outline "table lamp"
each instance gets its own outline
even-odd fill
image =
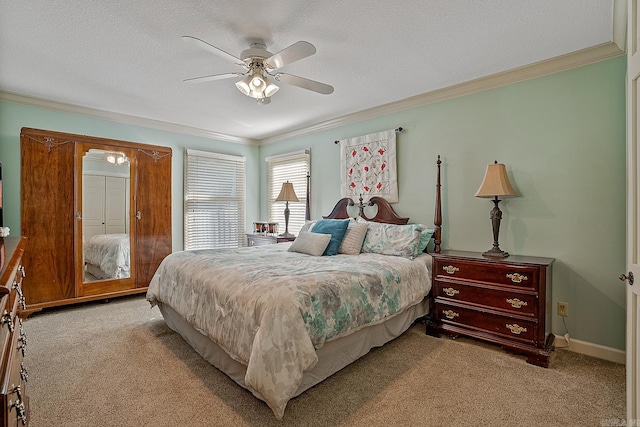
[[[286,202],[286,206],[284,211],[285,223],[285,233],[278,235],[281,237],[294,237],[294,234],[289,233],[288,228],[289,217],[290,213],[288,205],[290,201],[294,202],[298,202],[299,200],[295,193],[294,189],[293,184],[288,181],[284,183],[283,182],[281,190],[278,196],[275,200],[277,202]]]
[[[499,246],[498,239],[501,219],[503,214],[499,208],[500,197],[504,198],[509,197],[517,197],[517,194],[510,184],[504,164],[499,164],[496,160],[494,163],[487,166],[483,181],[475,196],[482,198],[492,198],[495,205],[490,213],[490,217],[492,224],[494,241],[491,249],[481,254],[486,257],[493,257],[504,258],[509,256],[508,252],[502,251]]]

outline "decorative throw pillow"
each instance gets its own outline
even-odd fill
[[[408,258],[413,258],[418,255],[418,245],[420,241],[421,231],[424,226],[421,224],[409,224],[405,225],[385,224],[373,222],[367,222],[368,228],[361,251],[364,253],[376,253],[386,255],[402,256]]]
[[[418,247],[417,255],[421,254],[425,250],[429,243],[435,231],[434,229],[426,228],[425,228],[421,231],[421,235]]]
[[[323,234],[307,232],[300,232],[297,238],[296,238],[288,249],[291,252],[297,252],[315,256],[322,256],[331,239],[331,234]]]
[[[331,239],[323,255],[327,256],[336,255],[346,232],[349,223],[349,219],[342,220],[328,219],[322,219],[317,221],[315,225],[311,228],[311,232],[314,233],[331,234]]]
[[[338,253],[352,255],[356,255],[360,253],[364,239],[368,229],[367,224],[350,221],[342,242],[338,250]]]
[[[299,232],[309,232],[310,230],[316,222],[316,220],[306,220],[304,225],[302,227]]]

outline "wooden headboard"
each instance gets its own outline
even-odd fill
[[[360,196],[358,205],[350,198],[343,198],[338,201],[329,215],[322,217],[326,219],[345,219],[350,217],[347,208],[353,206],[358,206],[358,215],[366,220],[377,222],[403,225],[408,223],[409,218],[398,216],[391,205],[383,198],[375,196],[370,199],[367,204],[364,204],[362,196]],[[433,237],[435,245],[434,253],[440,253],[441,249],[441,231],[442,219],[441,196],[441,160],[439,154],[436,162],[437,168],[436,193],[435,201],[434,226],[435,231]],[[368,217],[364,212],[365,207],[377,205],[377,211],[374,217]]]

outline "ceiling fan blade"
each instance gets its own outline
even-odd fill
[[[327,95],[333,93],[334,89],[331,85],[329,85],[312,80],[289,74],[283,73],[279,73],[274,76],[275,79],[284,83],[290,84],[301,88],[313,91],[318,93]]]
[[[214,54],[221,58],[233,63],[248,68],[247,64],[241,59],[222,50],[202,40],[195,37],[189,36],[182,36],[183,41],[193,44]]]
[[[316,53],[316,49],[312,44],[305,41],[299,41],[265,59],[264,63],[269,69],[274,70],[294,62],[312,55]]]
[[[184,82],[187,83],[199,83],[217,80],[235,77],[239,77],[243,75],[243,73],[226,73],[224,74],[220,74],[205,76],[194,78],[185,79]]]

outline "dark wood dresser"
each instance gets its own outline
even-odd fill
[[[0,344],[2,350],[0,354],[1,380],[1,387],[0,391],[2,410],[2,426],[25,426],[29,424],[29,398],[27,394],[26,385],[28,379],[24,359],[27,341],[23,330],[21,315],[26,306],[22,289],[25,272],[22,262],[26,239],[22,237],[6,237],[0,239],[0,260],[1,264],[0,277],[0,309],[2,313],[0,320]]]
[[[271,235],[256,233],[246,233],[247,239],[247,245],[251,247],[254,246],[259,246],[279,243],[284,242],[291,242],[295,240],[295,236],[293,237],[280,237],[275,235]]]
[[[514,353],[527,355],[527,363],[548,367],[550,353],[553,348],[553,336],[550,332],[551,298],[551,269],[554,259],[511,255],[507,258],[486,258],[479,253],[448,250],[433,256],[433,293],[432,314],[427,324],[427,333],[438,337],[442,332],[452,336],[464,335],[497,344]]]

